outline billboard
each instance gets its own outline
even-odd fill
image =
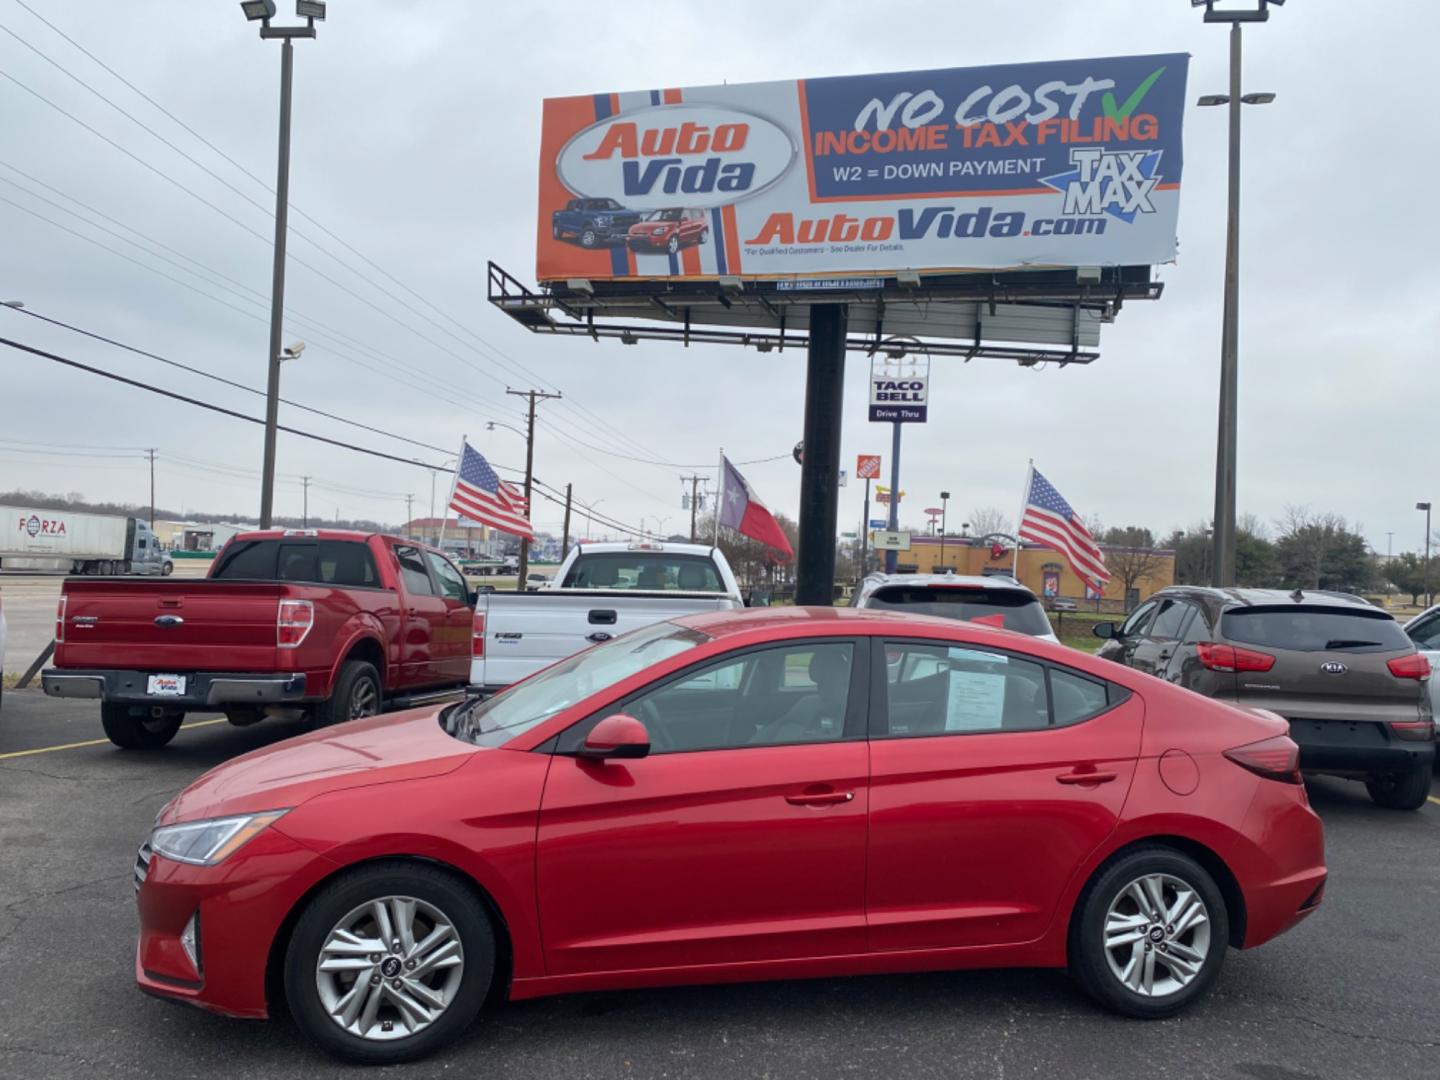
[[[1188,56],[1163,54],[553,98],[543,102],[536,273],[539,280],[709,278],[725,275],[779,279],[924,271],[1153,264],[1174,259],[1182,162],[1181,130]]]

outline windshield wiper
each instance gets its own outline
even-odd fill
[[[1357,647],[1378,646],[1382,644],[1381,642],[1369,640],[1351,639],[1333,639],[1326,642],[1325,649],[1337,649]]]

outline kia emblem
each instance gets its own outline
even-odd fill
[[[1348,669],[1347,665],[1339,661],[1332,660],[1322,663],[1320,670],[1326,674],[1339,675],[1346,673]]]

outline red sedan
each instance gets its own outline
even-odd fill
[[[1228,946],[1255,947],[1291,927],[1318,906],[1326,877],[1321,823],[1309,807],[1283,721],[1234,708],[1061,646],[987,626],[878,611],[781,608],[692,617],[639,630],[581,653],[485,701],[351,722],[238,758],[211,771],[166,805],[135,866],[141,922],[135,973],[141,989],[238,1017],[265,1017],[277,987],[304,1033],[337,1056],[375,1063],[415,1058],[457,1037],[495,990],[513,1000],[563,992],[692,983],[1002,966],[1066,967],[1101,1004],[1132,1017],[1164,1017],[1187,1005],[1214,984]]]

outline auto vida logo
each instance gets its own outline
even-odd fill
[[[1349,668],[1342,662],[1333,660],[1325,662],[1320,665],[1320,670],[1326,674],[1339,675],[1346,673]]]
[[[557,156],[556,171],[564,186],[583,197],[611,197],[628,209],[711,208],[739,201],[769,187],[786,174],[795,159],[797,150],[784,128],[755,114],[715,105],[681,104],[644,108],[607,118],[575,134]]]

